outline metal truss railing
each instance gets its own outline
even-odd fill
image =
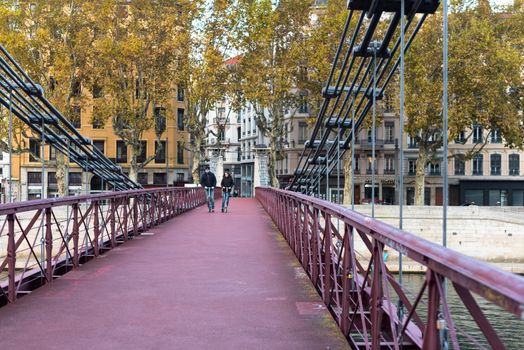
[[[20,296],[43,284],[52,282],[54,278],[101,254],[106,250],[112,249],[150,228],[168,220],[181,213],[205,203],[205,194],[202,188],[171,188],[154,189],[113,192],[103,194],[67,197],[59,199],[49,199],[0,205],[0,306],[13,302]]]
[[[31,129],[34,138],[40,138],[41,143],[48,144],[66,156],[71,161],[79,165],[84,171],[93,173],[117,190],[136,189],[143,188],[139,184],[131,180],[127,175],[123,174],[122,169],[109,160],[98,148],[94,146],[92,140],[81,135],[67,118],[62,115],[45,97],[42,87],[35,83],[7,51],[4,47],[0,45],[0,103]]]
[[[524,279],[481,262],[340,206],[295,192],[266,188],[256,188],[256,196],[283,234],[349,342],[356,349],[445,349],[443,332],[449,332],[449,338],[453,349],[464,349],[464,341],[476,349],[507,349],[515,344],[504,344],[500,336],[502,330],[493,327],[487,315],[480,306],[480,301],[496,305],[506,312],[515,316],[513,321],[524,327]],[[425,270],[425,277],[419,290],[411,295],[397,280],[384,261],[384,250],[387,247],[401,253]],[[453,287],[463,307],[450,306],[445,279]],[[466,332],[456,319],[468,317],[472,320]],[[501,326],[511,333],[513,325],[508,323]],[[470,330],[476,325],[477,336],[472,336]]]
[[[351,142],[371,110],[375,114],[377,101],[383,98],[386,87],[392,80],[401,62],[400,52],[403,39],[398,31],[405,33],[414,25],[405,44],[404,53],[408,50],[428,15],[435,12],[439,6],[440,0],[404,0],[406,20],[403,31],[399,29],[399,24],[404,22],[401,15],[402,0],[375,0],[371,1],[349,0],[348,5],[349,13],[323,94],[323,99],[311,137],[305,144],[305,148],[300,158],[289,189],[304,193],[311,194],[320,189],[320,184],[336,167],[340,166],[340,159],[347,150],[351,148]],[[390,22],[385,30],[378,30],[382,20]]]

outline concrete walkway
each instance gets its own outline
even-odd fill
[[[230,213],[208,213],[207,208],[201,207],[178,217],[86,264],[12,304],[0,309],[0,345],[6,349],[271,349],[350,349],[295,258],[256,199],[231,199]]]

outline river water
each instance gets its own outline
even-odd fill
[[[483,311],[485,315],[507,348],[513,350],[524,350],[524,321],[506,312],[482,298],[476,297],[477,302]],[[448,282],[448,303],[454,322],[456,323],[457,335],[459,341],[460,349],[475,350],[484,348],[491,349],[488,343],[460,299],[455,292],[451,284]],[[411,294],[410,300],[413,300],[422,285],[425,276],[420,274],[403,274],[403,285]],[[425,305],[421,305],[418,312],[422,319],[425,320]],[[449,349],[454,349],[450,343]],[[469,339],[470,336],[474,341]]]

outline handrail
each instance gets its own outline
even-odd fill
[[[109,250],[149,229],[182,213],[205,203],[205,193],[201,187],[184,188],[178,187],[163,187],[161,188],[133,190],[59,198],[38,200],[0,205],[0,274],[7,269],[7,279],[0,278],[0,306],[13,302],[20,296],[43,284],[50,283],[58,276]]]
[[[410,319],[404,323],[404,329],[418,325],[420,338],[414,337],[410,339],[416,345],[426,349],[428,344],[438,342],[438,325],[445,321],[450,330],[452,340],[457,342],[453,320],[446,303],[446,295],[443,291],[442,282],[444,278],[451,281],[459,296],[475,321],[493,347],[498,348],[502,344],[470,293],[471,291],[524,321],[524,278],[501,270],[493,266],[436,244],[384,223],[335,204],[299,193],[269,188],[256,188],[256,196],[281,230],[319,289],[332,313],[339,314],[340,303],[333,304],[333,298],[341,296],[321,288],[323,284],[318,281],[318,275],[327,263],[337,267],[335,273],[330,273],[332,283],[336,283],[339,290],[350,295],[349,291],[344,291],[346,284],[341,277],[352,271],[358,271],[351,280],[363,293],[366,288],[379,294],[368,294],[364,297],[372,304],[373,298],[382,297],[387,300],[382,307],[393,323],[400,325],[398,317],[391,314],[394,302],[384,294],[388,283],[394,288],[412,316],[416,317],[416,307],[407,307],[407,297],[398,287],[383,261],[383,248],[388,246],[426,267],[426,281],[424,287],[428,286],[429,312],[427,325],[412,323]],[[353,235],[363,240],[371,254],[368,270],[356,259],[354,248],[348,239]],[[326,244],[326,232],[331,232],[333,237],[327,241],[337,240],[344,248],[339,248],[334,244]],[[338,219],[346,231],[338,233],[332,221]],[[348,322],[340,323],[342,329],[349,338]],[[320,246],[319,254],[306,251]],[[316,260],[325,263],[314,266],[313,261],[316,254]],[[339,316],[339,320],[346,320],[346,315]],[[357,309],[358,301],[351,301]],[[342,269],[346,263],[346,274]],[[370,322],[369,327],[377,326]],[[408,304],[416,306],[417,302]]]

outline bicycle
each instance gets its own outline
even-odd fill
[[[228,209],[229,201],[231,193],[232,188],[230,187],[224,187],[222,197],[223,195],[222,204],[222,212],[223,212],[227,213]]]
[[[214,207],[213,203],[214,199],[214,188],[212,187],[205,187],[206,193],[206,198],[209,212],[214,211]]]

